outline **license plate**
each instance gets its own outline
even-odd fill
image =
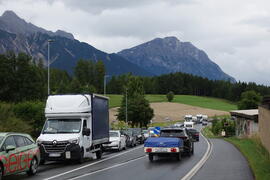
[[[62,155],[58,153],[51,153],[50,152],[49,157],[60,157]]]
[[[156,152],[167,152],[167,148],[158,148],[157,147]]]
[[[70,151],[68,151],[64,154],[66,155],[66,159],[70,159],[71,158],[71,154]]]

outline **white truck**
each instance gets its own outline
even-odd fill
[[[91,157],[94,152],[98,160],[102,157],[103,144],[109,143],[109,109],[108,98],[94,94],[82,94],[80,95],[52,95],[48,97],[45,110],[46,121],[42,131],[37,140],[41,154],[41,163],[48,161],[73,160],[83,163],[84,158]]]

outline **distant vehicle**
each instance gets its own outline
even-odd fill
[[[102,156],[103,145],[109,142],[109,108],[108,98],[94,94],[80,94],[78,95],[52,95],[48,97],[45,110],[46,121],[42,131],[37,140],[41,153],[41,160],[43,164],[46,161],[74,160],[80,163],[84,162],[84,158],[90,157],[94,152],[99,160]]]
[[[4,176],[18,173],[22,172],[26,172],[29,175],[34,175],[37,173],[37,169],[40,162],[40,152],[38,147],[33,140],[30,135],[18,133],[0,133],[0,180]]]
[[[195,130],[197,129],[192,128],[188,128],[187,130],[190,135],[191,135],[194,140],[199,141],[199,131]]]
[[[133,131],[133,132],[137,137],[137,144],[143,144],[145,140],[145,138],[141,128],[128,128]]]
[[[143,130],[143,133],[146,140],[149,136],[149,131],[147,130]]]
[[[137,145],[137,137],[132,130],[121,130],[121,133],[125,135],[126,135],[126,145],[129,147],[133,147]]]
[[[203,119],[203,115],[202,114],[198,114],[196,115],[197,119],[197,123],[202,123]]]
[[[187,128],[194,128],[194,122],[184,122],[184,127]]]
[[[192,120],[192,115],[186,115],[185,114],[184,119],[186,122],[191,122]]]
[[[208,122],[204,120],[203,119],[202,124],[203,126],[207,126],[208,124]]]
[[[166,127],[168,128],[163,128],[160,133],[160,137],[153,138],[149,138],[145,141],[144,148],[145,153],[147,153],[150,161],[152,162],[153,161],[155,156],[171,156],[176,157],[177,160],[181,160],[182,154],[185,153],[190,156],[194,153],[194,146],[192,137],[187,132],[186,128],[170,127]]]
[[[148,130],[149,133],[149,137],[156,137],[156,133],[155,135],[154,130],[156,128],[152,127],[149,127]]]
[[[184,124],[182,123],[175,123],[174,126],[177,127],[184,127]]]
[[[110,143],[109,144],[105,144],[102,146],[106,149],[118,149],[116,150],[120,151],[124,149],[126,149],[126,136],[122,134],[121,134],[120,130],[111,130],[109,133],[109,139]]]
[[[207,115],[203,115],[202,117],[204,121],[208,121],[208,116]]]

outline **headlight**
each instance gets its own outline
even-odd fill
[[[80,139],[78,138],[74,138],[76,139],[71,139],[70,138],[69,143],[74,144],[79,144]]]
[[[36,143],[39,145],[42,144],[43,141],[41,139],[37,139]]]

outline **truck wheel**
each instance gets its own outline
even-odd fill
[[[81,164],[84,162],[84,150],[82,149],[80,153],[80,156],[78,160],[78,163]]]
[[[153,154],[149,154],[148,157],[149,157],[149,161],[152,162],[154,161],[154,157]]]
[[[102,151],[100,150],[96,152],[96,157],[97,159],[101,159],[102,155]]]
[[[194,143],[192,143],[192,148],[191,153],[193,156],[194,152]]]
[[[29,169],[27,172],[27,173],[29,176],[34,175],[36,174],[38,166],[38,162],[36,158],[34,157],[31,162]]]
[[[176,157],[177,161],[181,161],[182,158],[181,153],[180,151],[177,155],[176,153]]]

